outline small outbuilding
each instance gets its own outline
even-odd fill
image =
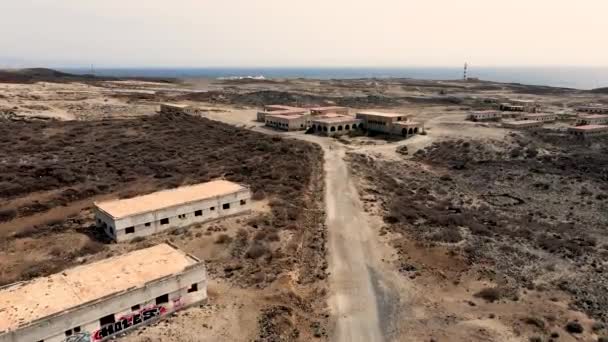
[[[137,197],[96,203],[94,209],[97,226],[113,239],[120,242],[161,232],[171,228],[182,227],[215,219],[249,212],[251,208],[251,193],[248,188],[239,184],[223,180],[218,180],[205,183],[180,187],[175,189],[161,191]]]
[[[0,287],[0,342],[66,342],[98,342],[112,339],[130,330],[152,323],[170,315],[176,311],[202,302],[207,299],[207,272],[203,262],[169,244],[162,244],[68,269],[60,273]]]

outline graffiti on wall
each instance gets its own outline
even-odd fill
[[[164,306],[152,306],[154,307],[149,307],[120,318],[120,319],[113,323],[103,326],[93,334],[93,341],[99,341],[128,329],[139,325],[150,320],[163,315],[168,311]]]
[[[82,332],[80,333],[75,333],[71,336],[67,337],[64,341],[65,342],[91,342],[91,334],[87,332]]]

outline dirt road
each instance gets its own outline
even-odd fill
[[[359,198],[357,191],[348,174],[348,169],[344,159],[345,151],[336,144],[332,144],[325,147],[326,195],[327,219],[329,246],[329,261],[331,296],[329,300],[330,308],[336,321],[334,341],[382,341],[382,336],[378,319],[378,312],[375,293],[370,273],[371,247],[370,240],[373,240],[373,232],[367,223]]]

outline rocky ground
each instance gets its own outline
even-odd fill
[[[579,319],[587,335],[572,335],[587,340],[604,333],[606,296],[605,261],[608,246],[604,231],[608,221],[606,210],[608,197],[606,151],[608,140],[597,140],[591,144],[530,134],[512,134],[503,140],[448,140],[437,142],[410,155],[406,147],[402,149],[403,161],[387,161],[356,153],[351,154],[351,165],[359,177],[368,202],[368,210],[377,210],[384,218],[386,225],[381,233],[396,237],[390,241],[401,255],[396,263],[405,275],[414,279],[428,272],[466,288],[472,273],[488,283],[484,289],[471,289],[470,301],[477,297],[491,303],[503,303],[503,308],[494,308],[498,320],[523,337],[550,339],[551,333],[568,334],[566,327],[569,322]],[[413,244],[431,250],[442,248],[451,258],[444,264],[420,260],[419,253],[411,250]],[[514,321],[538,327],[533,329],[518,328]],[[594,319],[579,318],[576,311],[584,312]],[[537,312],[534,321],[524,316]],[[535,304],[530,298],[543,299]]]

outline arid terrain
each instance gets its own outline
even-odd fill
[[[577,104],[608,103],[608,95],[591,91],[477,81],[428,81],[399,79],[309,80],[136,80],[81,78],[37,72],[28,76],[0,75],[0,269],[0,283],[5,284],[61,271],[72,266],[169,240],[205,261],[210,275],[208,303],[181,311],[162,321],[123,336],[124,341],[600,341],[607,334],[608,257],[608,137],[577,141],[563,133]],[[110,243],[95,228],[91,208],[93,201],[131,196],[219,178],[247,184],[252,187],[255,211],[249,215],[224,219],[127,243]],[[266,103],[297,106],[338,105],[351,107],[351,113],[364,109],[402,112],[425,124],[426,134],[400,140],[388,137],[363,135],[328,138],[301,132],[276,132],[255,121],[257,110]],[[546,110],[562,114],[566,118],[535,132],[504,129],[497,124],[465,121],[467,110],[492,108],[506,98],[534,99]],[[160,102],[180,102],[198,107],[200,116],[156,114]]]

